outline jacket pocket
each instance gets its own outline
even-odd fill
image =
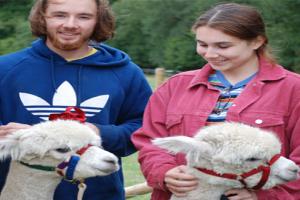
[[[183,135],[183,125],[182,123],[183,115],[177,114],[168,114],[166,118],[166,129],[168,130],[169,134],[169,136],[178,135]]]
[[[166,120],[166,127],[168,131],[170,136],[179,135],[183,135],[192,137],[195,135],[198,130],[204,126],[206,122],[205,120],[205,116],[202,116],[198,114],[168,114]]]
[[[187,122],[184,124],[189,124],[185,127],[186,131],[186,135],[192,137],[204,126],[205,126],[206,122],[206,116],[199,115],[195,114],[191,114],[189,115],[185,115],[183,119],[184,122]]]
[[[278,115],[270,114],[262,113],[264,114],[258,113],[249,113],[246,115],[242,115],[241,120],[241,122],[255,127],[266,128],[270,128],[283,125],[284,123],[283,117]]]
[[[287,136],[285,132],[285,125],[283,116],[274,114],[272,113],[247,113],[246,115],[244,114],[241,118],[240,122],[247,124],[251,126],[260,128],[265,130],[270,131],[274,133],[278,136],[282,143],[285,143],[287,139]]]

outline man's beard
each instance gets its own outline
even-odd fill
[[[55,48],[62,50],[74,50],[78,49],[84,45],[89,39],[89,37],[82,37],[78,40],[74,42],[68,43],[67,41],[66,43],[60,42],[60,40],[54,34],[48,33],[47,35],[47,39],[49,39],[49,40]]]

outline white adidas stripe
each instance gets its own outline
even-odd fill
[[[63,108],[59,107],[61,108],[51,107],[33,107],[35,108],[30,107],[26,107],[27,110],[30,111],[65,111],[66,108]],[[94,113],[92,112],[96,113],[102,110],[98,108],[93,109],[89,108],[85,108],[81,107],[79,108],[81,109],[85,112],[90,112]]]

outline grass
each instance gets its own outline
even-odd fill
[[[137,153],[134,154],[122,159],[123,163],[123,167],[125,183],[125,186],[130,186],[141,183],[145,182],[145,178],[143,176],[139,167],[139,164],[137,160]],[[130,200],[149,200],[150,198],[150,194],[144,194],[146,195],[141,195],[134,197],[130,198]]]
[[[146,77],[148,81],[148,82],[152,88],[153,90],[155,87],[155,76],[153,75],[146,75]]]
[[[139,164],[137,160],[137,153],[134,154],[129,156],[122,159],[123,163],[123,169],[125,182],[125,186],[130,186],[141,183],[145,182],[145,179],[141,172]],[[142,195],[130,198],[130,200],[149,200],[150,198],[150,194],[144,194],[146,195]],[[147,79],[152,88],[154,88],[155,82],[155,77],[152,75],[147,75]]]

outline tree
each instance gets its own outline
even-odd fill
[[[181,0],[109,0],[116,15],[117,23],[116,36],[108,43],[129,53],[135,62],[143,67],[165,67],[171,69],[182,70],[193,69],[203,65],[204,61],[196,54],[194,36],[190,29],[194,21],[203,11],[217,3],[222,2],[221,0],[191,0],[187,1]],[[249,4],[257,7],[262,13],[266,23],[270,44],[275,50],[281,64],[294,71],[300,72],[300,37],[298,36],[300,31],[300,0],[287,0],[283,1],[273,0],[230,0],[234,2]],[[12,52],[29,45],[33,38],[31,35],[27,18],[29,11],[34,0],[0,0],[0,54]]]
[[[144,16],[143,9],[144,11],[145,1],[135,0],[127,0],[123,1],[117,1],[113,6],[114,11],[116,11],[117,27],[116,34],[113,40],[108,43],[123,50],[129,53],[134,58],[135,62],[144,64],[140,66],[149,66],[150,64],[146,55],[145,52],[148,52],[149,48],[145,39],[148,36],[144,34],[142,30],[142,26],[143,20],[141,20]]]
[[[192,24],[203,4],[202,0],[192,0],[188,1],[176,0],[166,0],[162,1],[158,0],[145,1],[137,0],[128,0],[124,1],[118,1],[113,5],[117,18],[117,31],[116,36],[110,43],[124,50],[130,54],[139,65],[151,67],[163,66],[167,68],[175,68],[180,69],[185,68],[196,67],[195,63],[199,62],[199,58],[195,54],[195,50],[194,37],[191,33],[191,28]],[[181,51],[172,51],[178,48],[182,48]],[[187,60],[188,57],[192,60]],[[207,6],[211,4],[206,3]]]
[[[299,35],[300,29],[300,16],[299,12],[300,8],[300,0],[288,0],[284,1],[270,0],[259,1],[260,8],[267,23],[267,28],[270,39],[271,46],[273,47],[276,54],[280,63],[281,63],[287,68],[296,72],[300,72],[300,39]]]
[[[33,39],[30,32],[28,23],[27,18],[31,6],[32,0],[2,0],[0,3],[0,42],[0,54],[3,54],[15,51],[26,46],[28,46]]]
[[[223,1],[217,0],[191,0],[187,1],[179,0],[119,0],[113,5],[118,21],[116,38],[111,41],[113,45],[121,48],[130,54],[137,63],[142,66],[153,66],[151,67],[163,66],[169,68],[184,70],[197,68],[204,62],[200,60],[195,53],[195,48],[194,35],[191,33],[190,28],[196,18],[204,10]],[[299,54],[300,38],[298,35],[300,27],[300,17],[298,13],[300,9],[300,0],[294,0],[279,1],[275,0],[232,0],[231,2],[242,3],[252,5],[261,10],[266,22],[271,45],[280,51],[277,52],[281,64],[285,66],[290,66],[289,69],[300,72],[300,58]]]

